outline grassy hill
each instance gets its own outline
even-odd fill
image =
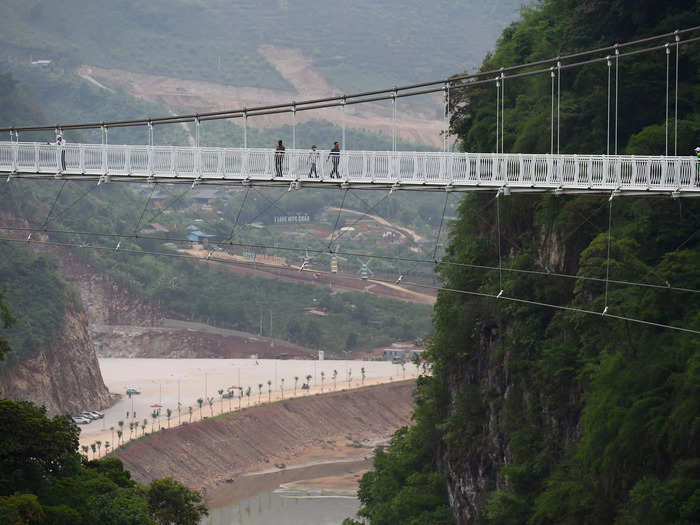
[[[232,84],[287,88],[291,87],[256,50],[262,44],[297,48],[313,59],[314,65],[334,84],[347,90],[376,87],[398,82],[409,82],[446,75],[477,64],[485,52],[491,48],[500,30],[517,17],[522,0],[503,0],[487,3],[471,0],[465,2],[443,1],[427,3],[416,0],[401,2],[374,2],[367,0],[330,4],[312,0],[176,0],[136,0],[98,1],[74,0],[57,5],[36,0],[6,0],[0,9],[0,45],[6,57],[26,61],[30,58],[53,59],[70,68],[81,63],[184,78],[195,78]]]

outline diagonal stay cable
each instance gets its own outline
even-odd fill
[[[497,295],[481,292],[457,289],[441,286],[436,286],[413,282],[406,282],[405,284],[421,288],[462,294],[515,302],[537,306],[592,315],[602,318],[609,318],[642,324],[647,326],[678,331],[695,335],[700,335],[700,330],[659,323],[622,315],[610,315],[599,312],[574,307],[558,305],[538,301],[506,296],[501,294]],[[184,258],[202,261],[206,260],[220,263],[241,265],[246,263],[213,257],[200,257],[188,254],[167,252],[147,251],[126,249],[122,251],[128,254],[161,256],[175,258]],[[38,244],[100,250],[112,250],[110,247],[72,243],[49,241],[34,241]],[[20,240],[0,237],[0,241],[15,242],[25,242]],[[314,270],[315,273],[330,275],[330,272],[322,270]],[[372,279],[380,283],[390,284],[390,282],[378,279]],[[350,279],[361,280],[361,277],[346,276]]]
[[[445,199],[442,212],[440,223],[436,239],[433,255],[433,260],[437,263],[437,254],[439,247],[441,232],[443,227],[446,210],[448,203],[449,196],[450,192],[445,192]]]
[[[98,186],[94,184],[90,184],[87,190],[86,190],[81,194],[73,201],[68,205],[62,208],[57,214],[52,217],[54,222],[61,217],[67,212],[69,211]]]
[[[235,230],[238,225],[241,214],[247,200],[250,190],[250,186],[247,186],[245,192],[244,197],[239,208],[233,225],[230,233],[228,237],[225,242],[231,241],[233,237]]]
[[[369,216],[371,212],[375,210],[382,202],[389,198],[390,194],[391,193],[387,193],[384,197],[380,199],[366,211],[358,218],[350,224],[349,228],[352,228],[362,220]],[[339,240],[350,229],[345,229],[339,233],[336,237],[331,239],[329,243],[329,250],[331,244]],[[342,211],[342,205],[339,211],[339,218]],[[336,225],[337,227],[337,220]]]
[[[134,230],[134,234],[137,234],[143,218],[150,203],[157,186],[156,183],[154,183],[144,206],[139,217]]]
[[[67,180],[64,180],[57,194],[41,227],[42,230],[44,230],[48,224],[48,223],[53,212],[62,193],[65,187]]]
[[[150,224],[167,210],[172,208],[176,204],[182,200],[185,196],[187,194],[191,191],[192,187],[188,187],[187,189],[177,196],[170,202],[158,211],[145,222],[148,224]]]
[[[330,239],[328,244],[327,251],[331,253],[331,247],[334,240],[335,232],[337,228],[343,209],[344,205],[349,189],[347,187],[344,192],[340,207],[338,210],[338,213],[333,230],[330,235]]]

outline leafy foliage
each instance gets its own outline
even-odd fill
[[[451,468],[453,495],[477,514],[475,522],[487,524],[566,524],[698,523],[700,408],[698,404],[700,340],[696,335],[606,317],[493,300],[445,291],[439,296],[434,315],[435,332],[428,355],[433,368],[432,388],[421,385],[419,392],[435,406],[431,415],[416,409],[416,428],[430,428],[436,442],[425,462]],[[444,265],[439,273],[447,288],[496,295],[502,288],[509,297],[600,312],[607,306],[613,314],[699,331],[700,302],[695,294],[664,288],[671,285],[700,290],[698,225],[700,209],[695,202],[672,203],[659,199],[615,199],[611,205],[605,197],[513,197],[500,199],[500,235],[494,230],[496,205],[489,195],[464,198],[445,258],[456,265]],[[483,61],[486,70],[695,25],[700,16],[696,3],[639,3],[547,0],[523,11],[523,19],[505,30],[494,53]],[[632,153],[664,153],[663,54],[622,61],[622,94],[634,89],[635,97],[621,98],[620,150]],[[562,152],[605,152],[605,106],[605,67],[593,66],[562,73]],[[549,82],[535,79],[506,82],[506,150],[538,153],[549,149]],[[492,150],[495,136],[495,93],[470,88],[456,103],[452,124],[466,150]],[[694,43],[680,52],[679,145],[681,153],[696,145],[698,81],[697,50]],[[466,498],[463,483],[478,478],[484,488]],[[410,486],[408,473],[390,490],[387,500]],[[504,265],[507,271],[488,273],[466,265]],[[394,469],[412,456],[406,451],[391,458]],[[553,277],[550,272],[573,274],[588,280]],[[632,286],[623,282],[647,282],[659,288]],[[507,270],[541,270],[541,276]],[[363,513],[372,510],[372,502],[364,502]],[[609,211],[613,226],[608,233]]]
[[[0,522],[17,524],[90,525],[97,523],[120,525],[195,524],[208,511],[201,503],[201,496],[171,479],[156,480],[148,487],[139,486],[134,482],[119,460],[111,458],[88,462],[77,453],[79,429],[68,416],[47,417],[45,408],[23,401],[0,400]]]

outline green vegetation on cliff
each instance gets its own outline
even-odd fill
[[[500,524],[688,524],[700,522],[700,341],[697,335],[612,318],[441,291],[434,313],[435,332],[428,354],[434,372],[420,383],[416,425],[407,432],[430,448],[419,466],[412,463],[416,451],[393,448],[361,482],[362,512],[373,523],[385,523],[385,508],[401,509],[402,516],[419,516],[425,509],[404,495],[409,488],[423,494],[436,493],[422,474],[429,467],[440,473],[459,523]],[[609,210],[611,215],[609,279],[700,290],[700,205],[692,200],[617,198],[610,203],[605,196],[567,197],[500,197],[500,251],[495,196],[475,195],[464,198],[440,274],[446,288],[515,297],[557,305],[625,316],[700,331],[700,300],[697,293],[610,283],[606,291]],[[700,12],[695,2],[617,2],[545,0],[504,31],[495,53],[484,61],[485,70],[698,25]],[[657,57],[644,55],[621,61],[622,85],[621,109],[620,150],[631,153],[663,153],[665,59],[662,50]],[[605,66],[591,66],[562,74],[562,151],[605,152]],[[506,92],[506,151],[540,152],[549,150],[549,78],[509,82]],[[495,134],[495,93],[475,89],[459,100],[453,124],[466,150],[489,151]],[[699,79],[697,43],[680,49],[679,153],[686,154],[697,144]],[[603,281],[515,273],[514,269],[564,273]],[[472,269],[463,264],[497,266],[502,252],[503,274]],[[447,496],[432,507],[436,511],[447,503]],[[401,478],[386,475],[401,468]],[[428,414],[421,408],[427,404],[435,409]]]
[[[108,525],[196,525],[207,512],[199,493],[190,490],[176,481],[168,478],[156,480],[146,487],[136,484],[117,458],[89,461],[77,452],[79,430],[68,416],[47,417],[45,409],[24,401],[0,400],[0,523],[18,525],[93,525],[98,523]]]

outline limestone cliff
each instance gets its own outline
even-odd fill
[[[75,413],[84,410],[103,409],[109,405],[110,397],[102,378],[94,347],[87,330],[87,317],[77,304],[68,298],[66,305],[63,327],[49,346],[41,349],[30,357],[18,359],[7,366],[0,376],[0,390],[3,396],[8,398],[30,400],[40,405],[45,405],[50,414]]]

